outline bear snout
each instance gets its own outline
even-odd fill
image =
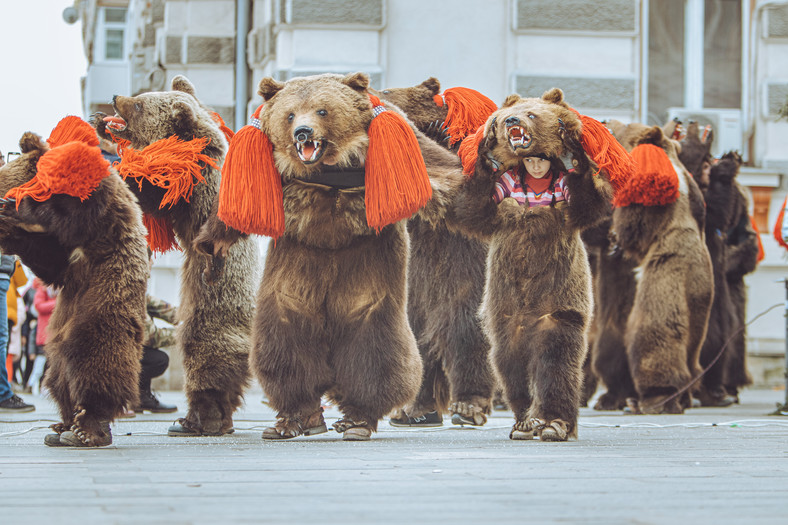
[[[302,144],[310,140],[314,133],[314,130],[310,127],[301,125],[297,127],[294,131],[294,137],[297,142]]]

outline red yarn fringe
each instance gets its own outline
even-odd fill
[[[104,159],[98,148],[79,141],[74,141],[51,149],[40,157],[37,163],[37,172],[35,177],[26,183],[8,191],[5,197],[15,199],[17,208],[23,198],[28,197],[40,202],[45,201],[55,194],[64,194],[86,200],[108,174],[109,162]]]
[[[678,176],[672,163],[663,149],[651,144],[641,144],[632,150],[631,155],[636,167],[636,172],[614,195],[613,204],[617,207],[623,207],[635,204],[640,204],[646,206],[663,206],[675,202],[679,197],[679,181]]]
[[[90,146],[99,146],[99,140],[96,131],[91,125],[80,118],[75,116],[67,116],[59,121],[47,140],[50,148],[58,147],[70,142],[77,141],[82,142]]]
[[[138,180],[139,186],[145,180],[158,187],[167,189],[160,205],[160,209],[175,204],[180,198],[189,201],[194,185],[206,182],[201,172],[204,166],[218,167],[214,159],[207,155],[201,153],[210,142],[209,138],[196,138],[185,142],[174,135],[152,143],[139,151],[127,146],[117,148],[121,157],[121,162],[115,166],[123,178],[131,177]]]
[[[593,118],[585,115],[581,115],[575,109],[569,108],[580,117],[582,128],[581,141],[583,148],[592,158],[597,165],[600,171],[605,171],[615,193],[624,186],[629,178],[633,174],[634,166],[631,156],[615,138],[606,126]]]
[[[211,116],[214,121],[218,124],[220,129],[225,136],[228,143],[233,139],[234,133],[229,127],[227,127],[221,116],[216,112],[211,112]]]
[[[469,135],[463,140],[458,149],[458,156],[460,157],[463,168],[463,173],[469,176],[473,176],[478,155],[478,149],[482,139],[484,138],[484,122],[476,131],[475,133]]]
[[[409,125],[398,113],[386,110],[374,117],[368,130],[369,145],[365,162],[365,199],[367,222],[369,226],[377,230],[411,216],[431,198],[432,190],[424,161],[416,137]],[[382,105],[377,97],[369,95],[373,108]]]
[[[143,213],[143,223],[148,232],[146,236],[147,243],[152,252],[160,253],[164,253],[173,249],[181,250],[176,240],[171,221],[166,217],[156,217],[147,213]]]
[[[454,87],[444,91],[444,96],[448,110],[446,121],[451,146],[462,140],[469,134],[474,132],[479,126],[484,124],[489,116],[499,108],[492,100],[475,90],[462,87]]]
[[[779,245],[788,250],[788,245],[783,238],[782,233],[782,226],[784,218],[785,210],[786,205],[788,205],[788,195],[783,202],[776,220],[773,231],[773,236]]]

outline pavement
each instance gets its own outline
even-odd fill
[[[507,439],[513,420],[509,412],[495,412],[483,428],[454,427],[446,416],[443,427],[432,429],[394,429],[384,420],[370,442],[343,442],[336,432],[279,442],[262,441],[260,433],[276,419],[258,391],[251,391],[234,418],[236,433],[224,437],[167,438],[166,428],[186,411],[182,392],[159,393],[161,400],[179,405],[178,414],[145,414],[113,423],[113,446],[99,449],[49,448],[42,444],[48,425],[57,420],[55,405],[47,399],[24,394],[38,409],[27,414],[0,414],[0,524],[56,524],[303,524],[551,523],[612,524],[788,524],[788,417],[767,415],[786,399],[783,390],[744,390],[740,404],[725,408],[697,408],[680,415],[638,416],[581,408],[579,440],[565,443],[515,442]],[[325,412],[329,426],[340,415],[331,407]]]

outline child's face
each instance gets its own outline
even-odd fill
[[[528,173],[533,177],[539,179],[543,178],[548,172],[550,168],[550,161],[536,157],[524,157],[523,163]]]

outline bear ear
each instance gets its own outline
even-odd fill
[[[564,96],[563,91],[559,88],[552,88],[544,93],[541,98],[545,101],[556,104],[561,104],[564,100]]]
[[[440,83],[436,77],[431,77],[426,80],[419,85],[428,90],[433,96],[438,94],[440,91]]]
[[[31,132],[25,132],[20,139],[19,143],[20,151],[23,153],[27,153],[33,151],[45,152],[49,149],[48,145],[43,141],[42,137],[35,133]]]
[[[195,96],[195,89],[193,85],[185,76],[181,75],[177,75],[172,79],[171,86],[172,91],[179,91]]]
[[[665,141],[665,136],[661,127],[655,125],[647,130],[643,136],[638,140],[638,144],[652,144],[661,147]]]
[[[260,82],[258,86],[258,92],[263,98],[266,101],[270,100],[277,93],[285,87],[285,84],[277,81],[270,77],[264,77]]]
[[[176,102],[173,107],[173,119],[175,131],[178,136],[183,138],[184,137],[192,135],[198,126],[193,108],[188,104],[184,102]]]
[[[366,92],[369,86],[369,76],[364,73],[358,72],[351,74],[347,75],[340,81],[344,84],[359,92]]]
[[[509,107],[515,104],[521,100],[521,99],[520,95],[516,94],[512,94],[508,96],[507,97],[500,108],[502,108]]]

